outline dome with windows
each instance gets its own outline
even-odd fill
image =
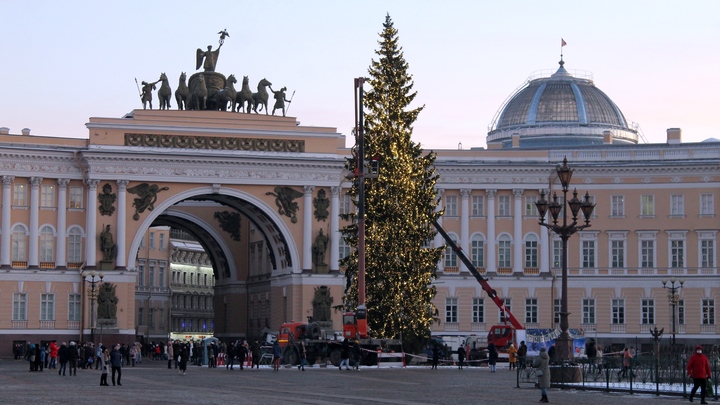
[[[566,146],[583,146],[608,143],[603,134],[610,130],[613,144],[638,144],[638,125],[629,125],[620,109],[606,94],[596,87],[590,75],[586,73],[571,75],[564,67],[564,61],[560,60],[560,69],[548,77],[529,78],[524,85],[512,95],[500,109],[494,118],[487,136],[487,144],[489,148],[506,148],[517,147],[524,148]],[[513,135],[518,135],[516,143],[513,147]]]

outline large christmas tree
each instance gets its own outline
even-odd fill
[[[370,332],[373,337],[396,338],[401,333],[406,346],[417,347],[430,333],[430,326],[437,316],[437,310],[432,301],[437,291],[432,284],[443,249],[430,247],[436,233],[431,221],[439,216],[435,186],[438,177],[434,169],[435,153],[424,154],[419,144],[411,141],[412,127],[423,107],[409,108],[416,95],[399,40],[389,14],[383,26],[377,60],[372,60],[367,81],[370,88],[364,96],[364,132],[365,160],[380,159],[378,178],[365,178],[366,241],[365,245],[366,271],[366,302]],[[345,301],[347,309],[354,310],[357,304],[358,239],[355,215],[347,215],[354,222],[342,230],[344,240],[353,248],[353,253],[344,260],[348,279]],[[358,188],[363,180],[357,178],[349,193],[358,205]]]

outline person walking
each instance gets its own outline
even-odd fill
[[[699,387],[700,388],[701,404],[708,404],[705,400],[707,379],[711,377],[711,371],[708,358],[704,355],[702,346],[698,345],[695,349],[695,353],[690,358],[687,365],[687,372],[689,377],[693,378],[693,382],[694,384],[689,397],[691,403],[693,402],[693,398]]]
[[[282,354],[282,350],[277,339],[273,342],[273,370],[275,371],[279,371],[280,362],[280,358]]]
[[[174,347],[172,342],[170,341],[169,340],[166,346],[166,350],[168,365],[167,369],[172,369],[172,363],[174,358]]]
[[[58,375],[65,375],[68,358],[69,354],[68,349],[66,342],[62,342],[60,347],[58,350],[58,359],[60,366],[58,371]]]
[[[48,367],[50,369],[56,369],[57,367],[57,361],[59,349],[57,345],[55,340],[54,340],[50,343],[49,348],[49,353],[50,361]]]
[[[439,355],[440,349],[438,343],[435,341],[433,341],[432,354],[432,362],[431,369],[437,369],[438,364],[439,360]]]
[[[123,355],[119,348],[121,348],[120,344],[116,344],[113,349],[110,353],[110,360],[112,371],[112,382],[114,387],[116,384],[116,371],[117,373],[117,385],[122,386],[121,382],[121,378],[123,361]]]
[[[634,374],[632,373],[631,366],[631,362],[633,357],[631,352],[627,347],[624,349],[623,356],[623,367],[621,371],[618,375],[618,382],[623,378],[627,377],[627,371],[630,370],[631,377],[634,377]]]
[[[518,349],[517,358],[518,356],[518,369],[522,369],[526,368],[527,346],[525,342],[526,341],[521,341],[520,346]]]
[[[341,354],[341,361],[339,365],[339,368],[341,371],[344,364],[346,370],[350,370],[349,365],[350,350],[348,338],[342,341]]]
[[[225,363],[226,365],[226,369],[233,370],[236,353],[236,343],[230,342],[227,346],[226,350],[226,354],[227,358]],[[239,349],[239,345],[238,343],[238,347]]]
[[[496,365],[499,355],[498,357],[498,352],[496,347],[494,343],[491,342],[488,346],[488,361],[489,367],[491,372],[496,372]]]
[[[540,402],[545,403],[549,402],[547,395],[547,388],[549,388],[551,379],[550,376],[549,362],[550,358],[547,352],[545,347],[541,347],[539,353],[538,357],[535,358],[533,362],[533,367],[536,368],[536,374],[538,377],[538,385],[541,390],[541,394],[542,396]]]
[[[251,369],[256,366],[259,370],[259,364],[261,357],[261,348],[257,339],[256,339],[252,345],[251,348],[252,362]]]
[[[77,376],[77,364],[79,357],[79,352],[77,347],[74,341],[69,342],[68,352],[69,374],[71,376]]]
[[[463,368],[463,366],[466,355],[466,351],[464,346],[462,343],[458,348],[457,352],[458,354],[458,367],[461,371]]]
[[[517,353],[518,351],[515,347],[513,343],[511,343],[511,344],[507,351],[508,355],[509,367],[509,371],[511,371],[516,368],[517,357]]]
[[[182,375],[186,374],[187,365],[190,355],[190,349],[189,344],[182,344],[178,352],[179,367],[179,371]]]
[[[100,345],[98,349],[99,354],[98,359],[98,364],[100,364],[101,376],[100,382],[100,386],[109,386],[108,381],[107,383],[108,369],[107,364],[109,360],[109,354],[106,347]]]
[[[298,366],[298,370],[300,370],[305,371],[305,366],[307,363],[307,351],[305,346],[304,341],[301,341],[298,348],[299,351],[300,363]]]
[[[359,371],[359,366],[362,360],[362,350],[358,341],[356,340],[353,345],[352,347],[352,351],[354,360],[354,366],[353,368],[357,371]]]

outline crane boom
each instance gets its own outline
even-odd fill
[[[515,329],[524,329],[523,325],[518,321],[507,307],[502,299],[498,296],[496,291],[489,284],[486,278],[484,278],[463,251],[452,239],[437,221],[434,219],[433,224],[438,231],[443,237],[447,243],[480,284],[484,290],[502,312],[503,311],[507,318]]]

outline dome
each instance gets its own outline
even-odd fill
[[[631,128],[619,108],[606,94],[596,87],[590,77],[574,77],[564,67],[564,63],[561,59],[559,69],[549,77],[531,78],[517,91],[508,100],[498,112],[490,127],[487,138],[488,147],[512,148],[512,135],[519,134],[519,147],[524,148],[532,147],[577,146],[603,144],[603,132],[610,131],[615,144],[638,144],[638,130]]]

